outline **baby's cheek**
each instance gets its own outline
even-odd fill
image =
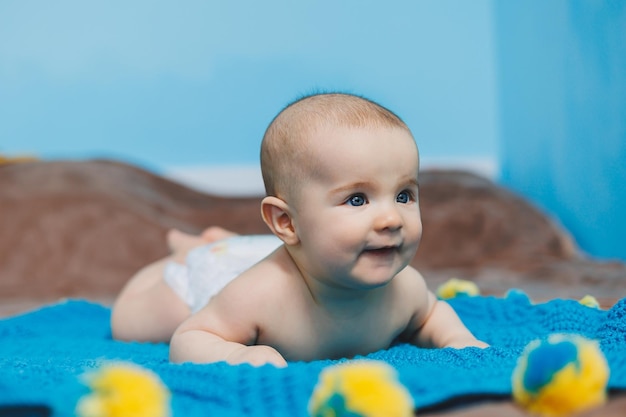
[[[421,222],[413,221],[407,225],[406,229],[405,240],[408,244],[413,245],[417,248],[421,240],[422,236],[422,226]]]

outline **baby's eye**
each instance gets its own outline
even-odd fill
[[[365,204],[366,203],[366,199],[364,195],[360,194],[357,194],[350,196],[346,202],[346,204],[350,205],[351,206],[361,206]]]
[[[400,203],[405,204],[410,202],[412,197],[410,192],[406,191],[401,191],[396,198],[396,202]]]

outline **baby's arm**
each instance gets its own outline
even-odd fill
[[[210,363],[224,361],[233,364],[247,363],[257,366],[265,364],[272,364],[278,367],[283,367],[287,365],[285,359],[273,347],[262,345],[255,345],[258,335],[258,325],[254,320],[259,314],[248,300],[237,289],[239,283],[233,282],[219,294],[204,308],[181,324],[172,337],[170,344],[170,361],[179,363],[183,362]]]
[[[429,290],[428,295],[428,304],[430,312],[417,332],[413,336],[413,343],[425,347],[452,347],[458,349],[468,347],[477,347],[484,348],[489,346],[485,343],[480,341],[469,331],[449,304],[444,301],[437,300],[435,296]]]
[[[259,345],[248,346],[237,342],[231,342],[207,330],[189,329],[175,333],[170,343],[170,361],[180,363],[184,362],[205,363],[210,363],[224,361],[231,364],[248,363],[255,366],[260,366],[266,364],[272,364],[278,367],[283,367],[287,365],[283,357],[273,348],[269,346]]]
[[[421,347],[434,348],[445,347],[462,348],[471,346],[484,348],[488,346],[484,342],[477,340],[462,322],[456,313],[448,303],[438,300],[434,294],[428,290],[425,280],[418,271],[409,267],[404,271],[399,282],[400,288],[398,292],[402,298],[402,304],[410,305],[411,317],[408,325],[400,339]]]

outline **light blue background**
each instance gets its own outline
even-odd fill
[[[626,259],[626,0],[549,1],[531,0],[527,1],[495,1],[496,40],[498,63],[502,182],[536,202],[542,207],[557,216],[587,252],[601,257]]]
[[[112,155],[155,169],[184,164],[257,164],[260,139],[269,121],[286,103],[303,94],[319,90],[339,90],[366,95],[393,109],[409,123],[426,156],[473,155],[495,157],[497,152],[491,8],[488,1],[332,1],[125,1],[87,2],[76,0],[54,1],[0,1],[0,152],[33,152],[44,157]]]
[[[583,2],[530,0],[521,2],[499,0],[283,1],[153,1],[5,0],[0,3],[0,153],[12,155],[26,153],[46,158],[116,157],[159,172],[175,166],[257,165],[259,141],[268,122],[286,103],[300,95],[320,90],[339,90],[363,94],[395,110],[412,128],[424,159],[440,158],[491,161],[502,167],[501,182],[524,195],[563,222],[586,251],[598,257],[626,259],[625,172],[626,2],[590,0]]]

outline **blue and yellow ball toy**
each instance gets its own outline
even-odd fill
[[[531,413],[543,417],[555,417],[566,416],[599,406],[606,401],[606,391],[609,375],[609,368],[604,356],[596,342],[577,335],[559,335],[551,335],[547,340],[538,340],[530,343],[520,357],[512,376],[513,396],[516,403]]]
[[[309,402],[309,414],[313,417],[408,417],[413,416],[414,403],[412,397],[404,385],[399,382],[396,370],[384,362],[360,360],[332,366],[323,370]]]
[[[466,296],[471,297],[480,295],[480,291],[478,287],[474,282],[456,278],[451,278],[436,289],[436,294],[439,299],[446,300],[458,297],[462,297]]]
[[[598,309],[600,308],[600,305],[597,299],[591,295],[588,294],[583,297],[579,300],[579,303],[588,307]]]
[[[157,375],[151,371],[131,363],[109,363],[104,365],[98,370],[86,376],[86,383],[92,391],[80,399],[76,408],[76,415],[80,417],[167,417],[171,416],[170,403],[170,392]]]

